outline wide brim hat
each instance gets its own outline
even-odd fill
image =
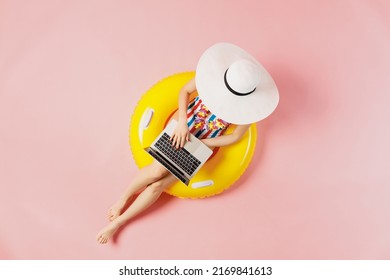
[[[240,47],[230,43],[217,43],[206,50],[200,57],[196,70],[195,82],[198,94],[209,110],[219,118],[230,123],[241,125],[255,123],[267,117],[274,111],[278,104],[279,100],[279,94],[274,80],[264,67],[251,55]]]

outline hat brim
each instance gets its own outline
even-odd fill
[[[211,112],[220,118],[230,123],[237,124],[248,124],[257,122],[267,117],[274,111],[278,104],[279,100],[279,94],[275,83],[271,76],[263,66],[252,56],[244,50],[237,46],[229,43],[218,43],[207,49],[202,55],[197,66],[195,80],[198,93],[201,98]],[[260,72],[260,82],[253,93],[245,96],[239,96],[234,94],[227,89],[224,80],[225,71],[231,66],[229,65],[240,59],[247,59],[259,66]]]

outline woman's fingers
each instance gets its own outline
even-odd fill
[[[184,147],[185,143],[190,140],[189,137],[189,133],[183,134],[184,135],[179,135],[175,133],[171,136],[171,138],[170,139],[172,143],[172,147],[173,146],[177,149]]]
[[[174,141],[172,144],[176,149],[178,149],[180,144],[180,138],[177,134],[177,136],[175,136]]]
[[[180,142],[180,136],[176,134],[175,133],[172,137],[172,146],[176,148],[177,149],[178,149]]]
[[[184,147],[186,141],[190,141],[190,133],[187,126],[185,127],[177,127],[170,138],[173,148],[174,147],[177,149]]]
[[[177,136],[175,133],[174,136],[173,134],[171,138],[172,146],[176,146],[177,140]]]
[[[184,147],[186,140],[187,136],[181,138],[180,146],[181,148]]]

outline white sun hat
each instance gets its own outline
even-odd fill
[[[201,56],[196,69],[195,83],[197,88],[198,94],[210,111],[218,117],[230,123],[237,124],[248,124],[257,122],[267,117],[274,111],[278,104],[279,100],[279,96],[277,88],[274,81],[271,76],[267,71],[256,59],[243,49],[230,43],[217,43],[206,50]]]

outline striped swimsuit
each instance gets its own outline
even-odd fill
[[[196,98],[189,103],[187,111],[187,122],[190,132],[196,137],[200,139],[211,138],[219,136],[223,134],[226,129],[229,125],[229,123],[218,118],[208,110],[206,106],[203,103],[201,99],[197,96]]]

